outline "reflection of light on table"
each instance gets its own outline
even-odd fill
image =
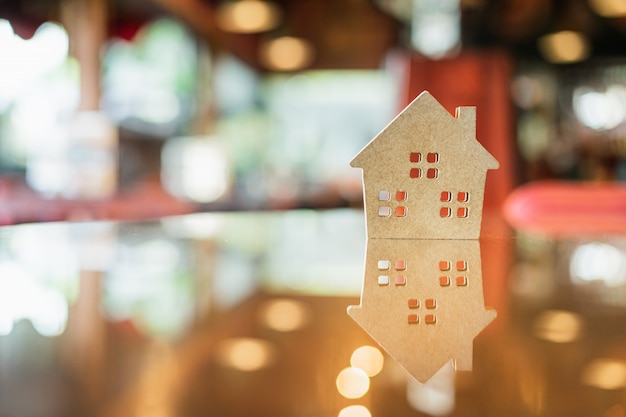
[[[261,307],[260,320],[267,326],[272,329],[283,332],[287,332],[297,330],[306,325],[311,320],[311,313],[309,309],[304,303],[289,299],[275,299],[267,302]]]
[[[572,312],[566,311],[549,310],[542,313],[534,320],[534,332],[537,337],[555,343],[570,343],[580,338],[583,327],[583,323],[581,317],[577,314]]]
[[[573,283],[583,283],[593,281],[602,281],[609,286],[618,286],[624,284],[626,277],[626,264],[624,261],[624,255],[620,250],[613,246],[605,243],[595,242],[580,245],[572,255],[570,262],[570,272]]]
[[[338,417],[371,417],[371,413],[367,407],[360,405],[353,405],[344,408],[339,412]]]
[[[605,358],[594,360],[585,368],[581,377],[582,381],[584,384],[607,390],[622,389],[626,387],[626,362],[622,360]]]
[[[439,416],[448,414],[454,409],[455,401],[455,387],[454,383],[455,375],[455,369],[451,360],[443,367],[425,384],[421,384],[412,378],[408,378],[407,389],[407,400],[413,409],[435,416]]]
[[[0,263],[0,335],[7,335],[11,333],[15,323],[22,319],[28,319],[38,333],[44,336],[58,336],[65,330],[68,318],[68,303],[64,296],[57,290],[46,287],[34,279],[17,263],[11,261]]]
[[[378,374],[382,370],[384,363],[384,356],[378,348],[371,346],[361,346],[353,352],[350,362],[352,367],[359,368],[365,371],[368,376],[372,377]]]
[[[268,342],[260,339],[252,338],[234,338],[221,341],[217,348],[217,360],[223,365],[242,371],[255,371],[266,367],[272,364],[275,358],[276,354],[274,346]]]
[[[369,390],[370,384],[369,378],[365,371],[359,368],[349,367],[342,370],[337,377],[336,382],[337,389],[341,395],[345,397],[345,398],[354,399],[363,397]]]

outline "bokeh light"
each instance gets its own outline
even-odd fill
[[[276,352],[274,346],[268,342],[260,339],[252,338],[234,338],[224,340],[218,344],[216,351],[216,357],[219,363],[237,370],[246,372],[255,371],[265,368],[272,364],[276,357]]]
[[[585,283],[593,281],[600,281],[609,286],[619,286],[624,284],[626,280],[626,262],[624,262],[624,254],[616,247],[606,243],[598,242],[592,242],[581,245],[573,252],[570,262],[570,273],[572,280],[575,284]]]
[[[338,414],[338,417],[371,417],[371,413],[368,408],[362,405],[352,405],[342,409]]]
[[[621,85],[611,85],[604,91],[595,91],[587,87],[579,87],[574,90],[573,99],[573,106],[576,117],[583,125],[598,131],[610,130],[618,126],[626,120],[626,88]]]
[[[441,416],[448,415],[454,410],[455,404],[455,369],[452,361],[448,361],[430,380],[423,384],[412,378],[408,378],[406,387],[407,393],[407,402],[413,409],[431,416]]]
[[[361,368],[349,367],[343,369],[336,378],[336,385],[340,394],[346,398],[352,399],[361,398],[369,391],[370,383],[369,377]]]
[[[413,12],[411,24],[411,44],[418,52],[434,59],[438,59],[455,52],[459,49],[461,42],[461,13],[459,0],[442,0],[434,2],[429,0],[413,0],[412,4],[413,8]]]
[[[583,322],[580,316],[574,312],[555,310],[550,310],[542,313],[534,320],[533,327],[535,335],[540,338],[555,343],[568,343],[578,340],[583,329]]]
[[[590,46],[588,38],[583,33],[572,31],[561,31],[542,36],[538,41],[538,47],[544,58],[551,63],[562,64],[578,62],[587,58],[590,53]]]
[[[312,44],[304,39],[288,36],[284,36],[267,42],[262,45],[260,51],[260,59],[267,68],[278,71],[292,71],[304,69],[312,63],[314,56],[314,49]]]
[[[622,0],[589,0],[589,5],[595,13],[601,16],[611,18],[621,17],[626,16],[626,3]]]
[[[382,370],[384,363],[384,358],[382,352],[376,347],[366,345],[358,348],[352,354],[350,361],[351,366],[362,369],[370,377],[377,375]]]
[[[217,22],[219,27],[224,31],[236,33],[255,33],[267,31],[276,27],[280,21],[281,13],[279,8],[274,4],[270,2],[257,0],[241,0],[234,2],[224,3],[217,9]]]
[[[608,358],[603,358],[599,359],[596,359],[587,365],[582,374],[581,379],[584,384],[598,388],[608,390],[614,390],[626,388],[626,361]]]
[[[276,299],[266,302],[261,309],[261,321],[268,327],[277,331],[286,332],[298,330],[307,324],[311,318],[311,312],[307,305],[299,301],[288,299]]]
[[[230,181],[230,166],[225,150],[220,144],[218,139],[214,137],[183,137],[170,139],[162,149],[162,169],[161,178],[168,192],[178,197],[202,203],[212,202],[223,196],[228,189]]]

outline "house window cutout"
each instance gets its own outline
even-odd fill
[[[466,207],[459,207],[457,210],[457,217],[462,218],[467,218],[469,213],[469,209]]]
[[[469,192],[458,192],[457,196],[457,200],[460,202],[468,202],[470,197]]]
[[[439,172],[440,171],[436,168],[429,168],[427,171],[427,178],[430,179],[434,179],[438,178]]]
[[[442,260],[443,261],[439,261],[439,270],[442,271],[449,271],[451,267],[450,261],[446,261]]]
[[[378,260],[377,265],[378,270],[388,270],[390,267],[390,261],[388,260]]]
[[[402,201],[406,201],[407,199],[407,193],[406,191],[402,191],[398,190],[400,191],[396,191],[396,200],[400,202]]]
[[[396,276],[394,279],[394,284],[397,286],[405,286],[407,282],[407,280],[406,276],[405,276],[399,275],[401,276]]]
[[[408,299],[408,307],[412,309],[419,308],[420,304],[420,301],[417,299]]]
[[[396,217],[406,217],[407,213],[407,208],[404,206],[398,206],[397,208],[396,206],[395,213]]]
[[[424,318],[425,323],[430,325],[435,324],[436,324],[437,320],[437,318],[435,314],[426,314]]]
[[[466,271],[468,267],[467,265],[467,261],[463,260],[458,260],[460,261],[456,261],[456,267],[457,271]]]
[[[389,217],[391,214],[391,208],[387,206],[380,206],[378,209],[378,216],[383,217]]]
[[[459,286],[467,286],[468,284],[468,280],[467,276],[460,276],[456,277],[456,285]]]
[[[389,276],[383,275],[379,275],[378,278],[378,285],[384,286],[389,285],[390,279],[389,281]]]
[[[434,309],[437,307],[437,303],[436,299],[426,299],[425,302],[425,307],[428,309]]]
[[[440,210],[440,217],[444,218],[447,217],[451,217],[452,211],[450,207],[441,207]],[[381,215],[380,212],[380,208],[379,211],[379,216]]]
[[[451,281],[449,276],[440,276],[439,278],[439,282],[440,286],[445,287],[450,286]]]
[[[442,193],[441,191],[440,201],[443,202],[450,202],[452,199],[452,193],[448,191],[443,191]]]
[[[420,163],[422,158],[422,154],[418,152],[411,152],[410,155],[410,162],[413,163]]]
[[[422,172],[420,168],[411,168],[410,171],[410,178],[415,178],[413,179],[421,178],[422,174]]]
[[[408,317],[408,323],[411,324],[418,324],[419,322],[419,316],[416,314],[409,314]]]
[[[437,153],[432,152],[427,154],[427,162],[430,163],[438,163],[439,161],[439,154]]]
[[[379,201],[388,201],[391,199],[391,195],[389,191],[385,190],[381,190],[380,192],[379,190]]]
[[[402,271],[406,270],[406,261],[404,260],[396,260],[394,263],[394,269],[398,271]]]

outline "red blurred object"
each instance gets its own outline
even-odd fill
[[[615,183],[581,183],[552,181],[529,183],[517,189],[507,199],[503,207],[505,219],[516,229],[557,237],[606,234],[626,233],[626,185]]]
[[[429,91],[453,116],[458,106],[477,106],[476,136],[479,141],[500,163],[499,170],[487,174],[484,205],[485,209],[501,207],[503,202],[513,189],[515,177],[514,170],[514,141],[512,133],[515,129],[509,91],[513,65],[511,57],[506,52],[495,50],[467,50],[456,57],[434,61],[401,52],[390,53],[388,63],[392,72],[397,73],[403,84],[398,109],[402,109],[424,90]],[[424,155],[429,161],[438,158],[437,154]],[[411,155],[417,160],[422,155]]]

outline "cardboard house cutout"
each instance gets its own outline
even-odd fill
[[[449,361],[453,361],[457,370],[472,370],[473,338],[496,317],[496,311],[484,308],[480,249],[478,240],[426,240],[368,239],[364,282],[360,305],[348,307],[348,314],[418,381],[424,383]]]
[[[499,167],[498,161],[476,140],[476,107],[458,107],[454,118],[427,92],[423,92],[351,160],[351,165],[363,169],[364,199],[368,240],[364,281],[359,306],[350,306],[347,313],[419,382],[426,382],[447,363],[452,361],[458,370],[472,370],[473,338],[497,315],[484,307],[479,241],[486,172]]]
[[[353,158],[351,166],[363,169],[364,197],[368,238],[441,239],[475,239],[479,237],[482,217],[484,187],[487,169],[498,169],[498,161],[476,140],[476,107],[457,107],[455,118],[429,93],[424,91],[410,104],[384,129]]]

